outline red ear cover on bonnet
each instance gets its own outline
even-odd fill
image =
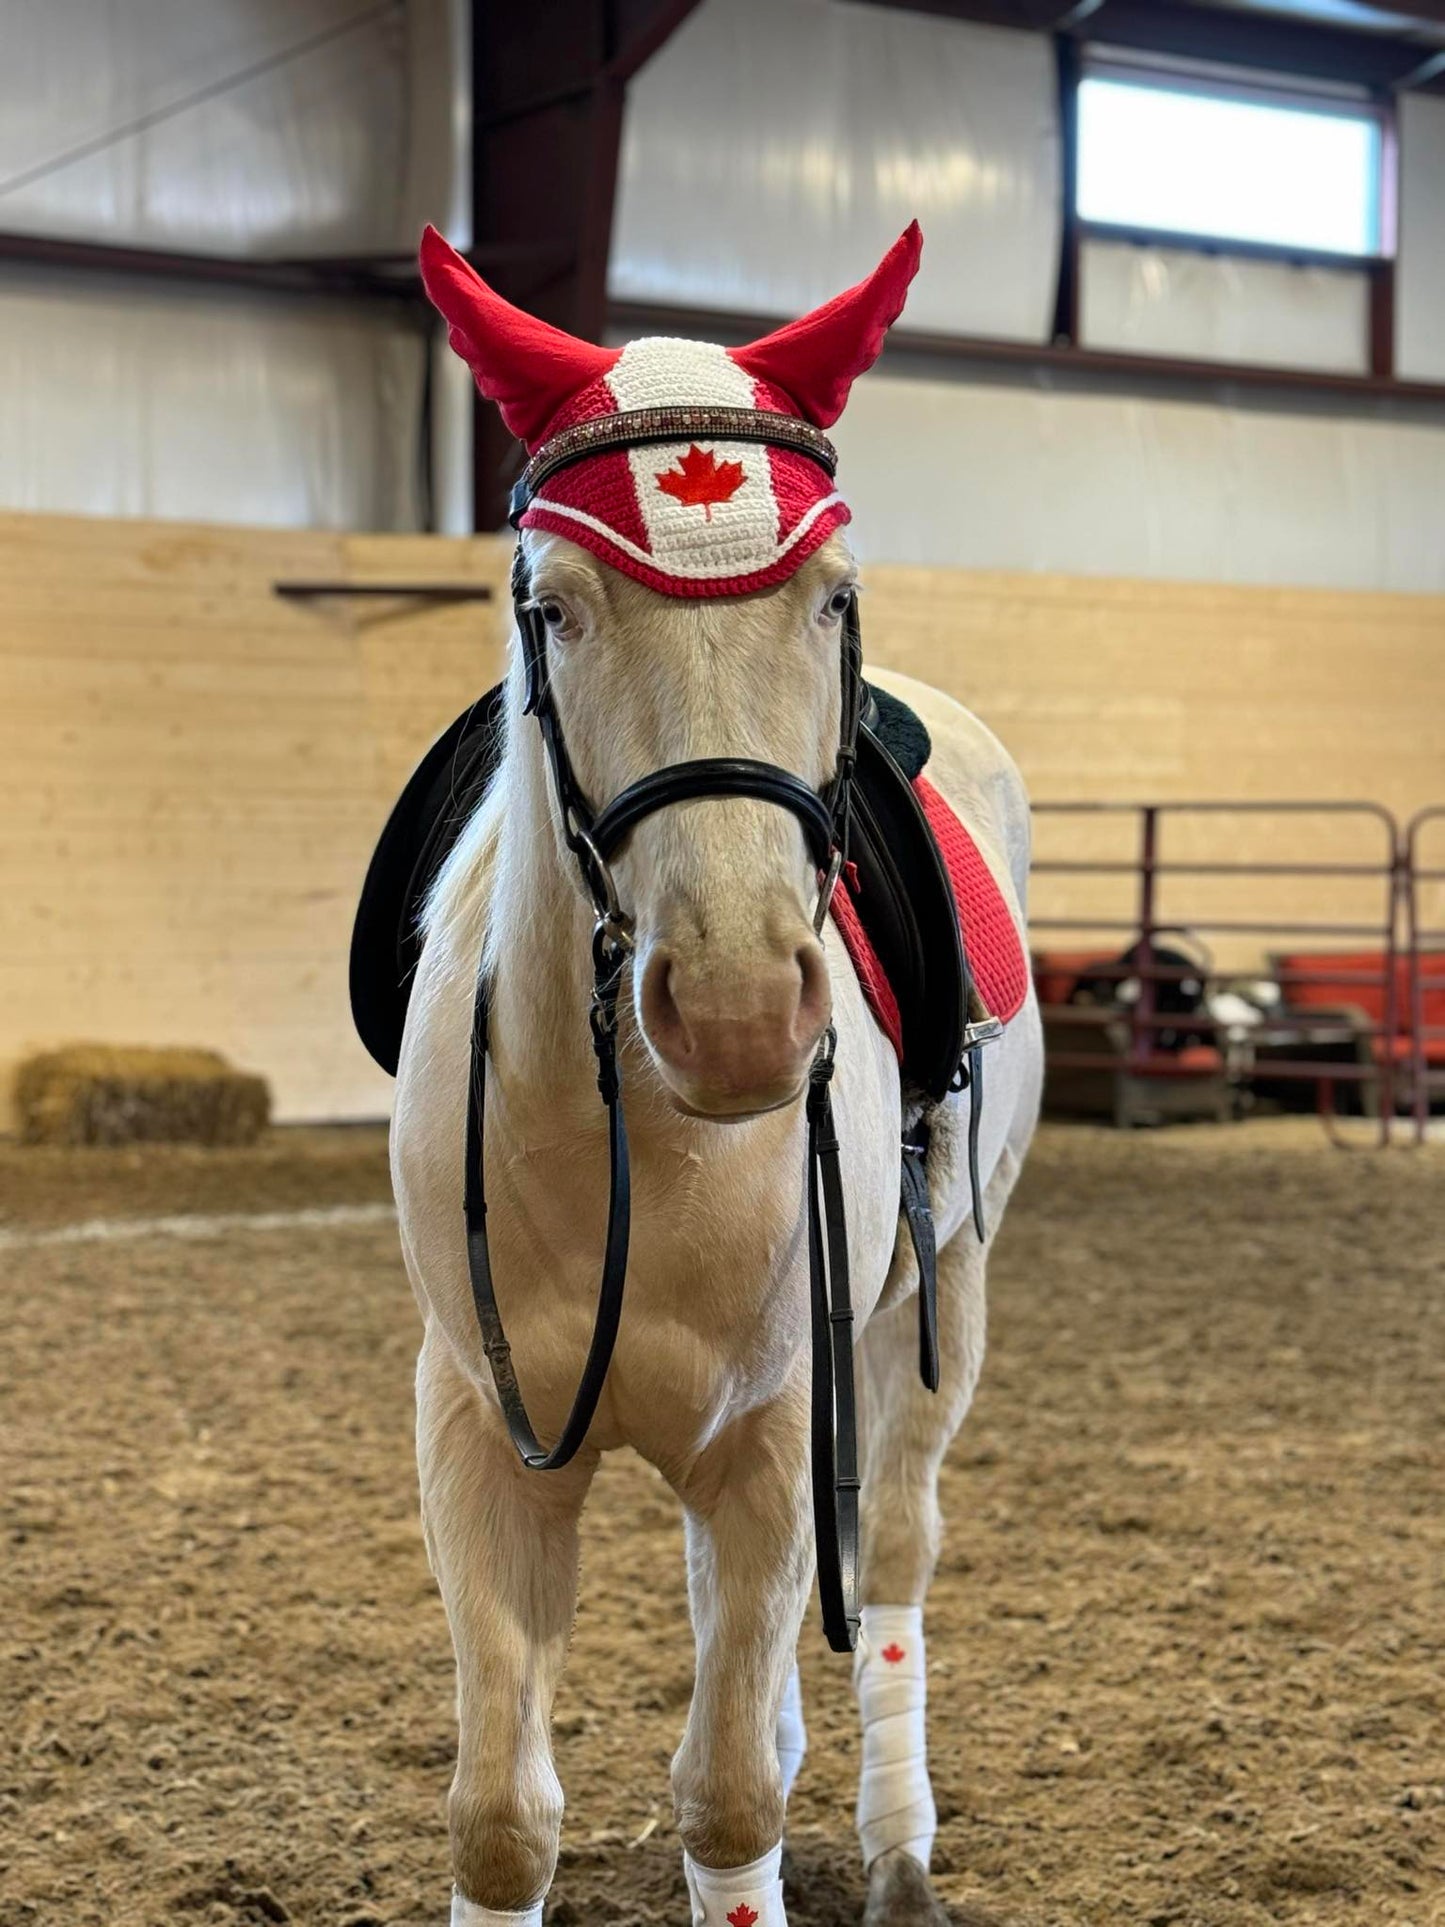
[[[448,323],[450,347],[469,365],[481,395],[497,403],[508,430],[532,449],[564,404],[614,366],[622,350],[591,345],[518,309],[497,294],[430,224],[420,245],[420,271],[427,295]]]
[[[910,224],[869,277],[817,309],[748,346],[728,350],[732,358],[749,374],[782,390],[795,401],[803,416],[821,429],[831,426],[843,411],[853,381],[875,363],[888,330],[901,312],[921,259],[922,237],[917,220]]]

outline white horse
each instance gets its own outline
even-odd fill
[[[416,1379],[423,1521],[458,1660],[459,1756],[449,1804],[456,1924],[538,1923],[558,1854],[563,1803],[548,1732],[576,1603],[579,1519],[600,1454],[629,1444],[663,1473],[684,1506],[696,1655],[695,1691],[671,1779],[696,1923],[772,1927],[783,1920],[778,1873],[786,1794],[803,1752],[794,1655],[811,1585],[809,1293],[801,1094],[817,1041],[830,1020],[838,1033],[834,1090],[861,1345],[863,1626],[855,1672],[866,1736],[858,1819],[869,1880],[869,1920],[911,1923],[938,1917],[926,1872],[935,1823],[924,1755],[922,1607],[939,1546],[938,1469],[971,1400],[984,1351],[986,1253],[970,1223],[965,1093],[948,1099],[936,1117],[930,1167],[938,1232],[941,1387],[932,1396],[919,1384],[915,1261],[899,1226],[900,1075],[832,924],[812,929],[818,875],[797,821],[751,797],[693,800],[638,823],[612,866],[637,946],[622,1002],[621,1059],[634,1188],[626,1308],[605,1392],[583,1449],[565,1469],[538,1474],[521,1466],[500,1415],[473,1308],[462,1229],[463,1134],[472,1001],[480,957],[491,981],[486,1148],[492,1259],[519,1380],[541,1437],[558,1433],[591,1332],[608,1187],[607,1135],[588,1032],[592,914],[564,839],[539,732],[525,717],[515,635],[502,766],[435,885],[400,1065],[392,1145],[403,1249],[426,1325]],[[840,613],[856,572],[836,531],[786,580],[750,596],[659,595],[556,533],[522,536],[547,635],[550,686],[580,785],[599,804],[647,773],[695,756],[754,756],[821,786],[831,773],[839,736]],[[882,677],[922,715],[934,742],[929,776],[967,825],[1022,930],[1029,845],[1028,802],[1013,762],[985,727],[949,698],[903,677]],[[990,1050],[980,1149],[990,1235],[998,1225],[1034,1128],[1041,1082],[1041,1033],[1032,996]]]

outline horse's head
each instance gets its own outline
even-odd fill
[[[839,745],[842,627],[855,575],[843,537],[835,534],[783,583],[747,596],[684,600],[644,587],[567,540],[530,535],[531,591],[546,628],[550,690],[580,790],[599,807],[654,772],[702,758],[746,758],[781,768],[820,790],[834,773]],[[680,1107],[718,1117],[752,1114],[796,1095],[831,1011],[827,969],[812,919],[819,886],[817,866],[797,817],[774,803],[748,796],[704,796],[658,809],[631,828],[610,865],[635,936],[634,998],[637,1021],[666,1086]]]
[[[583,343],[510,307],[429,229],[421,254],[426,288],[451,325],[451,341],[532,457],[513,497],[512,521],[524,534],[514,585],[529,697],[552,751],[556,823],[567,830],[599,907],[613,892],[632,925],[636,1018],[667,1089],[679,1107],[717,1118],[752,1115],[796,1097],[831,1011],[828,975],[814,924],[820,877],[834,857],[829,811],[819,803],[850,737],[857,662],[850,616],[854,569],[839,532],[849,513],[833,482],[836,455],[824,432],[842,411],[852,380],[874,362],[918,264],[921,240],[915,223],[864,283],[748,347],[648,338],[614,350]],[[609,837],[608,806],[660,771],[669,779]]]

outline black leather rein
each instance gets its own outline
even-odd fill
[[[649,773],[595,813],[575,779],[547,676],[545,623],[531,594],[525,557],[519,544],[511,584],[523,650],[527,712],[537,716],[546,745],[563,831],[596,912],[590,1021],[601,1095],[607,1111],[611,1175],[607,1229],[593,1334],[572,1405],[554,1444],[542,1445],[525,1409],[496,1297],[487,1235],[483,1164],[485,1084],[489,1018],[488,986],[480,967],[475,992],[466,1119],[464,1201],[468,1269],[484,1348],[507,1429],[524,1464],[539,1471],[560,1468],[577,1454],[595,1414],[616,1342],[622,1309],[630,1231],[630,1171],[617,1053],[618,997],[632,948],[631,925],[619,902],[608,862],[634,827],[660,808],[701,798],[750,797],[788,809],[801,826],[821,878],[817,923],[820,928],[847,854],[852,781],[864,693],[856,599],[843,617],[841,727],[835,770],[822,793],[779,766],[742,758],[703,758]],[[825,1635],[835,1652],[854,1649],[858,1626],[859,1490],[851,1296],[843,1192],[830,1092],[836,1038],[830,1027],[810,1068],[806,1101],[806,1171],[812,1345],[811,1456],[819,1589]]]

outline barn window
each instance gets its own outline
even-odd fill
[[[1086,224],[1140,233],[1352,258],[1373,258],[1385,252],[1382,186],[1385,128],[1381,116],[1368,101],[1294,96],[1281,90],[1179,77],[1171,80],[1095,72],[1081,79],[1077,107],[1077,213]]]

